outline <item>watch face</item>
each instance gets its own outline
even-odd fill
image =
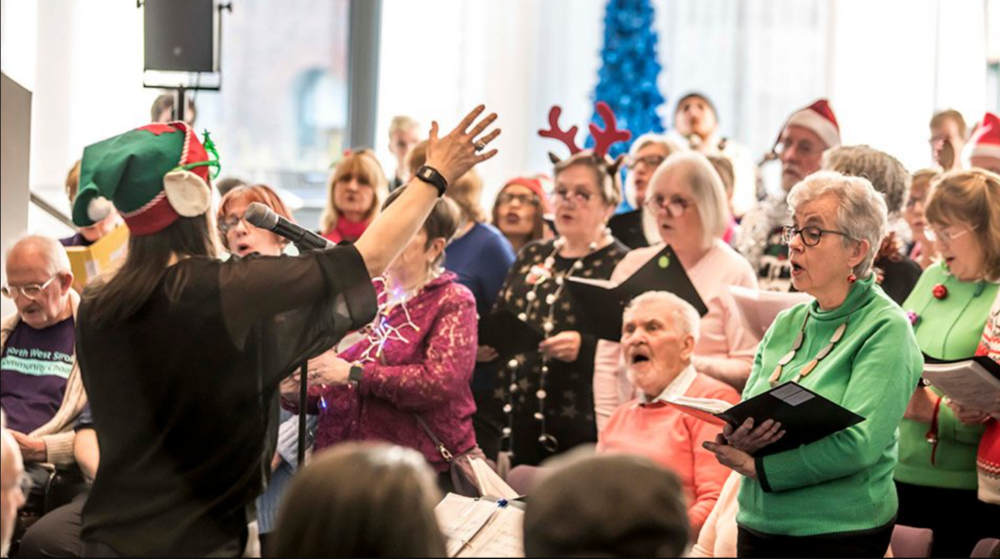
[[[421,176],[426,179],[433,180],[435,174],[433,169],[429,168],[424,168],[421,172]]]

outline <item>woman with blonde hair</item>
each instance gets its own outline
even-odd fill
[[[935,359],[960,360],[976,356],[997,293],[1000,276],[1000,176],[981,170],[949,172],[933,184],[926,208],[926,237],[934,243],[942,261],[927,269],[903,307],[908,313],[923,353]],[[985,429],[982,420],[966,424],[936,388],[921,387],[914,393],[900,430],[899,464],[894,474],[900,498],[899,524],[935,531],[933,556],[964,556],[970,554],[978,541],[1000,526],[995,508],[978,501],[977,451]]]
[[[369,150],[355,152],[348,152],[347,156],[337,164],[330,180],[328,202],[321,219],[321,228],[324,237],[335,243],[348,242],[352,243],[358,240],[377,215],[383,202],[388,196],[388,184],[384,173],[373,152]]]

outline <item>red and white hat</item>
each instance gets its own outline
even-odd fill
[[[786,123],[785,128],[789,126],[800,126],[815,132],[826,145],[827,149],[840,146],[841,142],[839,125],[828,100],[820,99],[811,105],[792,114]]]
[[[978,157],[990,157],[1000,159],[1000,117],[987,111],[980,125],[973,135],[968,144],[967,153],[967,158]]]

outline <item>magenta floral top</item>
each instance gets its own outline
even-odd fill
[[[476,408],[470,387],[478,346],[476,301],[469,290],[455,282],[455,274],[447,273],[426,286],[416,297],[405,304],[417,332],[408,323],[403,307],[395,306],[386,319],[407,342],[392,337],[383,346],[383,358],[376,360],[377,349],[371,337],[342,353],[340,357],[349,362],[363,361],[364,377],[358,388],[347,386],[310,390],[309,412],[319,414],[316,451],[347,441],[381,441],[415,449],[421,452],[440,474],[448,471],[449,467],[429,437],[418,424],[414,414],[419,414],[452,454],[458,456],[473,449],[476,443],[472,420]],[[378,282],[376,288],[381,303],[385,298],[384,287]],[[370,325],[363,333],[368,335],[373,330]]]

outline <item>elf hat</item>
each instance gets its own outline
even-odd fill
[[[209,167],[219,168],[217,151],[206,133],[204,146],[186,123],[175,122],[146,126],[85,148],[81,167],[80,190],[73,209],[73,221],[80,227],[92,226],[108,216],[113,205],[123,217],[132,235],[145,236],[160,232],[182,217],[192,218],[205,214],[210,208],[212,198]]]
[[[838,147],[841,143],[839,124],[827,99],[820,99],[808,107],[793,113],[786,123],[784,128],[791,126],[800,126],[815,132],[825,144],[827,149]]]
[[[992,113],[987,112],[984,117],[982,122],[970,140],[967,149],[967,157],[990,157],[1000,159],[1000,117]]]

